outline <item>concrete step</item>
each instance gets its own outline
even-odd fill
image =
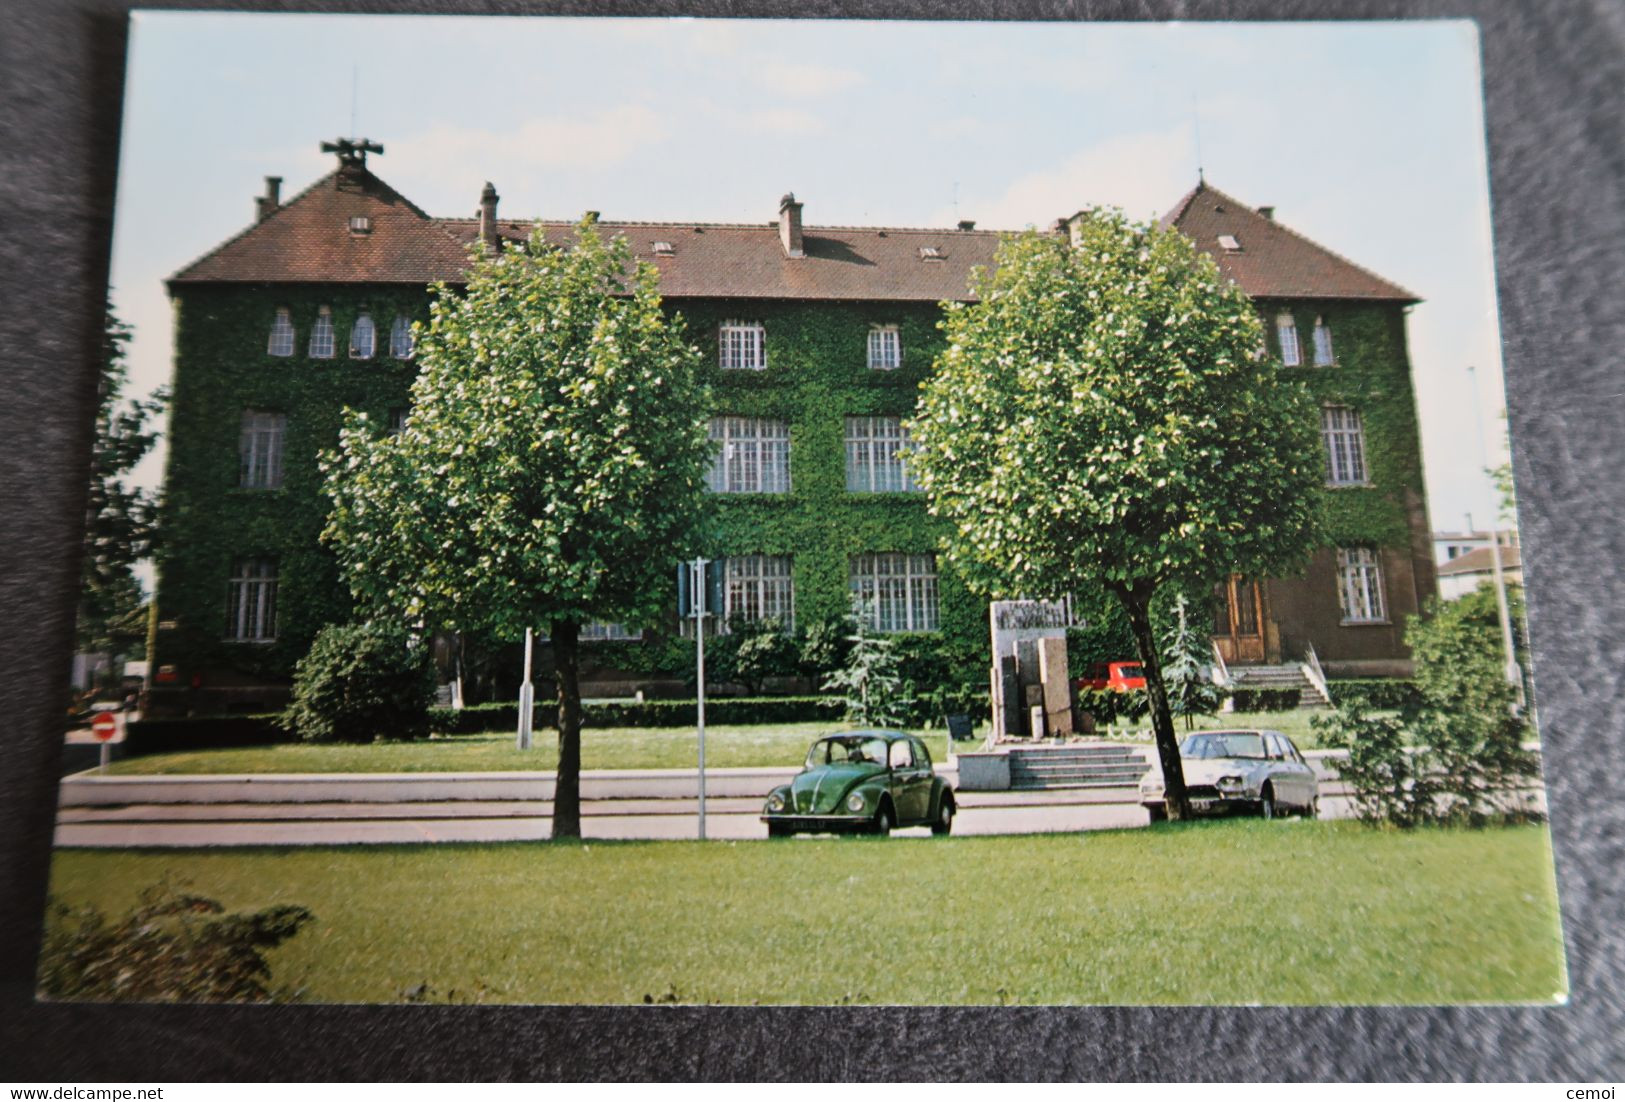
[[[1032,765],[1012,761],[1010,771],[1011,775],[1046,776],[1061,774],[1138,775],[1148,768],[1144,763],[1125,763],[1120,765],[1088,767],[1058,763],[1054,764]]]

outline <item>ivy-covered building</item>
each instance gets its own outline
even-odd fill
[[[339,142],[339,167],[284,203],[271,177],[251,225],[169,279],[175,314],[173,402],[152,646],[152,707],[210,711],[273,707],[318,628],[349,616],[350,599],[319,536],[325,520],[317,453],[336,444],[342,408],[364,409],[386,432],[404,419],[414,376],[411,323],[427,320],[432,282],[459,283],[470,245],[525,241],[534,223],[498,218],[498,195],[488,183],[476,218],[432,218],[370,172],[366,144]],[[798,200],[784,195],[773,220],[749,224],[599,222],[660,270],[662,295],[704,354],[716,405],[710,429],[720,448],[710,482],[719,506],[713,553],[725,561],[727,617],[807,625],[844,614],[854,594],[870,599],[881,630],[940,635],[948,649],[973,656],[986,649],[986,608],[935,555],[937,530],[902,461],[902,424],[941,346],[940,302],[967,299],[971,268],[992,264],[1000,235],[964,222],[949,229],[804,226]],[[1277,355],[1304,372],[1322,399],[1334,540],[1297,580],[1233,581],[1216,612],[1215,640],[1232,663],[1298,661],[1310,645],[1333,676],[1405,672],[1402,625],[1435,586],[1403,315],[1416,298],[1213,189],[1200,185],[1168,215],[1259,302]],[[674,577],[672,616],[663,624],[591,626],[587,691],[679,690],[692,653],[677,630]],[[549,241],[567,243],[574,223],[543,222]]]

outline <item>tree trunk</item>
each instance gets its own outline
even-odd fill
[[[579,624],[572,621],[553,621],[551,628],[552,644],[557,683],[559,746],[551,836],[555,839],[580,839],[580,737],[582,713],[579,686],[578,648]]]
[[[1169,820],[1179,820],[1189,818],[1189,807],[1173,720],[1163,681],[1159,655],[1151,625],[1150,604],[1155,587],[1143,584],[1132,589],[1119,589],[1115,591],[1127,615],[1146,680],[1149,706],[1159,762],[1164,779],[1165,801]]]

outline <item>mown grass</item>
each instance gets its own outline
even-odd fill
[[[1346,823],[1215,821],[1131,831],[1048,836],[798,840],[731,843],[672,842],[140,852],[58,851],[53,862],[53,894],[121,913],[142,887],[168,875],[235,908],[290,902],[310,907],[318,921],[272,955],[274,979],[319,1002],[395,1002],[411,997],[524,1003],[1105,1004],[1550,1002],[1565,986],[1550,847],[1544,827],[1386,832]]]
[[[513,732],[449,736],[420,741],[361,744],[292,744],[236,749],[214,749],[146,755],[112,763],[109,773],[129,775],[179,774],[352,773],[395,773],[552,770],[557,765],[557,733],[546,728],[536,730],[532,752],[517,751]],[[693,727],[587,729],[582,736],[583,769],[644,769],[693,768],[697,762],[697,738]],[[712,768],[799,765],[812,739],[845,728],[845,724],[812,722],[796,724],[728,725],[707,728],[707,766]],[[1197,728],[1264,727],[1284,731],[1304,750],[1319,746],[1309,718],[1325,712],[1289,711],[1202,718]],[[1151,735],[1144,725],[1099,733],[1098,737],[1149,743]],[[945,734],[941,729],[921,732],[939,764],[946,753]],[[975,749],[988,732],[987,723],[978,726],[975,740],[958,743],[958,751]]]
[[[145,755],[113,763],[108,772],[127,775],[176,774],[350,773],[355,772],[395,773],[551,770],[558,764],[557,732],[538,728],[530,752],[517,751],[513,732],[450,736],[419,741],[360,744],[289,744],[237,749],[213,749]],[[695,768],[697,760],[697,736],[693,727],[587,729],[582,734],[582,769],[642,769]],[[706,756],[708,768],[800,765],[813,739],[845,728],[841,723],[806,723],[707,727]],[[945,735],[941,730],[925,734],[934,758],[940,762],[946,751]],[[978,743],[962,742],[959,747],[969,749]]]

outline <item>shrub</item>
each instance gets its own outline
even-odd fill
[[[1405,635],[1416,663],[1414,694],[1394,720],[1368,716],[1365,702],[1345,698],[1334,716],[1313,720],[1330,745],[1348,749],[1350,757],[1343,771],[1361,817],[1406,827],[1435,822],[1480,824],[1494,820],[1526,817],[1519,800],[1507,797],[1538,777],[1538,761],[1520,745],[1528,733],[1527,723],[1513,708],[1516,690],[1505,678],[1503,646],[1494,592],[1484,588],[1455,601],[1432,603],[1427,619],[1412,618]],[[1407,749],[1402,737],[1407,731],[1416,745]]]
[[[1078,711],[1091,713],[1099,725],[1108,726],[1120,720],[1136,720],[1145,717],[1149,710],[1149,700],[1145,690],[1133,689],[1123,692],[1106,689],[1091,689],[1081,688],[1077,690]]]
[[[1239,688],[1231,691],[1232,709],[1238,713],[1251,713],[1293,710],[1299,706],[1300,690],[1296,688]]]
[[[706,671],[708,683],[738,683],[751,695],[760,695],[764,683],[768,677],[794,676],[798,671],[800,652],[795,640],[785,631],[783,623],[774,617],[755,621],[736,620],[730,623],[728,632],[706,640]]]
[[[1188,602],[1183,594],[1176,594],[1172,620],[1163,639],[1162,674],[1172,716],[1184,718],[1186,731],[1193,729],[1195,717],[1215,715],[1223,702],[1223,689],[1212,680],[1213,644],[1206,630],[1198,630],[1190,625],[1187,614]]]
[[[52,899],[40,957],[39,992],[46,998],[170,1002],[214,1001],[233,1002],[292,1001],[297,994],[271,988],[271,970],[264,953],[297,934],[314,916],[303,906],[284,904],[249,913],[227,912],[219,902],[161,883],[143,891],[139,905],[114,924],[91,905],[74,909]]]
[[[383,622],[354,625],[332,625],[319,632],[307,656],[297,663],[291,703],[282,721],[306,741],[369,741],[380,738],[400,739],[422,737],[428,733],[428,710],[434,698],[435,677],[428,648],[414,644],[403,629]]]
[[[841,692],[846,704],[845,713],[848,721],[858,725],[890,728],[904,726],[913,705],[910,686],[905,685],[900,675],[900,657],[895,639],[875,633],[869,628],[867,611],[858,609],[854,617],[854,634],[849,637],[851,645],[846,665],[829,676],[821,688]]]

